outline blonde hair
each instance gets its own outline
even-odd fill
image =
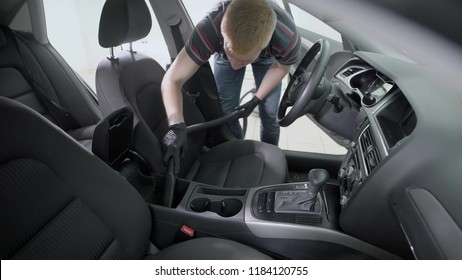
[[[265,0],[233,0],[226,9],[221,25],[221,30],[228,48],[234,53],[240,55],[245,55],[257,48],[263,49],[268,45],[276,26],[277,19],[276,14],[270,4]]]

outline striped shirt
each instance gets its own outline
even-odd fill
[[[203,19],[197,24],[190,38],[185,46],[186,51],[193,61],[199,65],[209,60],[212,54],[217,53],[224,54],[223,46],[224,40],[221,31],[221,24],[225,11],[231,0],[222,1]],[[273,1],[269,1],[273,8],[277,16],[277,22],[275,30],[267,47],[263,49],[258,58],[265,58],[274,57],[280,63],[286,65],[291,65],[295,63],[300,55],[301,41],[300,36],[297,31],[295,24],[290,16]]]

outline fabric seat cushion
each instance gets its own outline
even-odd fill
[[[156,254],[147,256],[146,259],[173,260],[267,260],[272,258],[254,249],[239,243],[225,239],[213,238],[197,238],[170,246]]]
[[[7,132],[0,137],[0,215],[2,230],[0,234],[0,245],[3,259],[10,258],[42,259],[49,258],[62,259],[131,258],[138,259],[144,256],[149,243],[149,236],[151,229],[151,217],[147,206],[140,196],[126,180],[104,163],[39,114],[26,107],[6,98],[0,97],[0,129]]]
[[[83,146],[89,150],[91,151],[92,149],[92,145],[93,135],[96,125],[91,125],[89,126],[88,126],[68,131],[67,132],[70,136],[76,140]]]

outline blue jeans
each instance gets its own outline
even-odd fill
[[[245,67],[237,70],[233,70],[228,60],[224,59],[219,54],[215,54],[214,74],[219,94],[222,109],[225,114],[232,112],[239,104],[240,95],[245,72]],[[261,141],[278,146],[280,129],[276,119],[281,90],[281,83],[279,83],[267,96],[259,106],[259,113],[261,121],[260,132]],[[269,58],[258,60],[252,64],[252,68],[256,86],[259,87],[264,76],[275,60],[274,58]],[[227,124],[231,131],[239,140],[244,138],[241,124],[237,120]]]

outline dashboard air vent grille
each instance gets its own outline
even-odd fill
[[[345,78],[350,76],[354,74],[355,73],[359,72],[359,71],[363,69],[356,67],[352,67],[350,68],[349,68],[342,73],[342,76],[345,77]]]
[[[368,174],[380,163],[381,159],[381,157],[376,144],[374,138],[370,129],[368,126],[362,135],[360,140],[362,152],[363,152],[366,169]]]

